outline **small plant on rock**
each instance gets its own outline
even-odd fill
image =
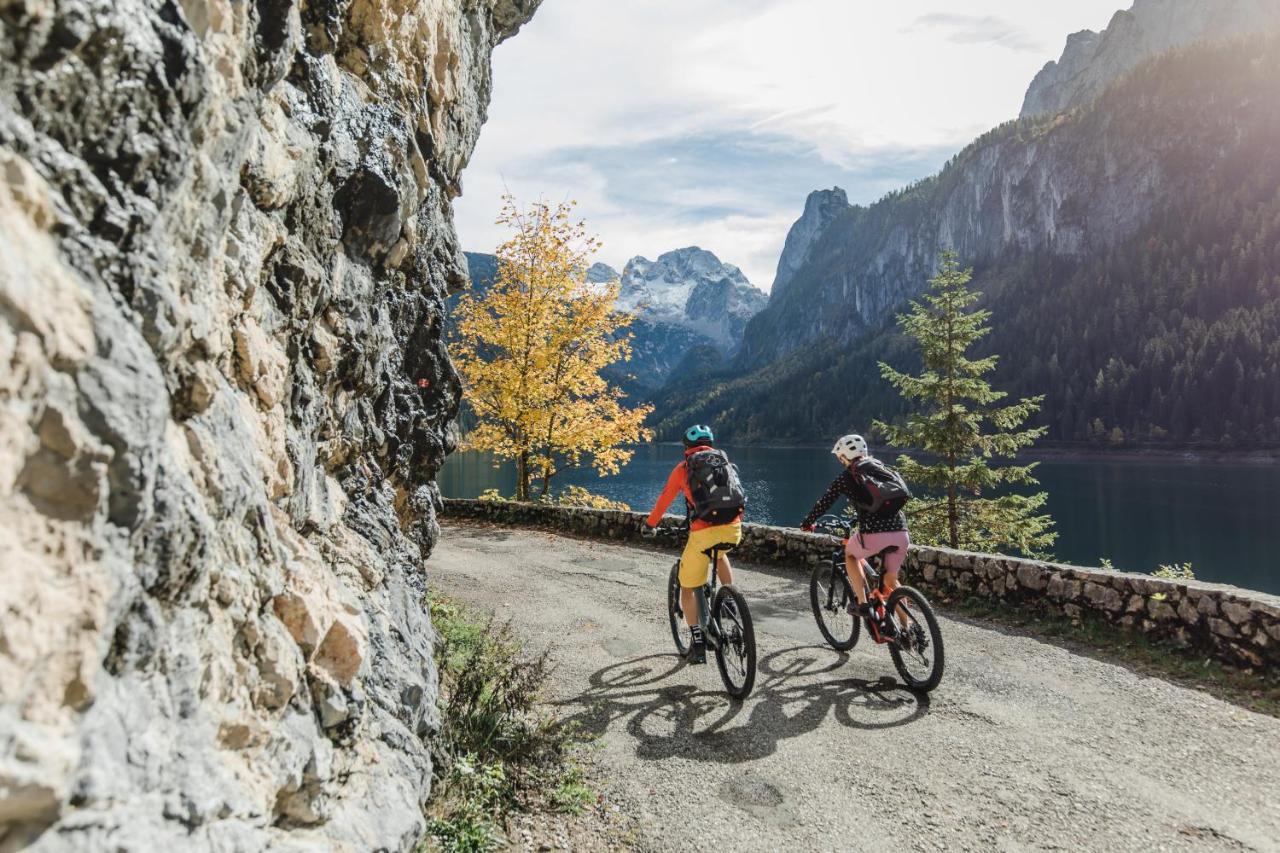
[[[436,776],[427,810],[431,847],[451,851],[488,851],[505,844],[502,828],[508,812],[544,808],[556,811],[579,811],[591,799],[572,753],[582,742],[575,729],[560,722],[540,706],[550,671],[549,654],[527,655],[509,624],[483,620],[469,609],[433,592],[427,600],[437,635],[435,657],[440,677],[441,730],[434,747]]]
[[[1194,580],[1196,577],[1192,567],[1192,563],[1161,564],[1152,574],[1153,577],[1169,580],[1179,581]]]
[[[629,511],[631,507],[627,503],[610,499],[604,496],[593,493],[583,487],[571,484],[563,493],[558,496],[555,502],[562,506],[584,507],[597,509]]]

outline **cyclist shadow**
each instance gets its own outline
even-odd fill
[[[732,702],[722,691],[666,682],[687,665],[675,654],[652,654],[610,665],[592,674],[589,689],[559,705],[577,709],[565,720],[585,732],[599,737],[620,721],[635,740],[638,758],[661,759],[676,756],[719,763],[735,763],[760,759],[775,753],[780,742],[818,730],[829,717],[845,728],[873,731],[911,724],[929,712],[929,695],[913,693],[887,676],[876,681],[834,674],[849,658],[848,653],[833,653],[824,646],[798,646],[771,653],[759,660],[757,685],[746,702]],[[715,663],[710,663],[703,671],[715,679]]]

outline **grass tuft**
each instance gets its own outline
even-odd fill
[[[575,729],[562,723],[541,707],[550,670],[548,651],[534,657],[527,654],[508,623],[497,623],[434,591],[428,601],[437,636],[435,658],[440,678],[441,731],[434,748],[436,775],[427,808],[428,832],[427,848],[464,853],[494,850],[508,843],[502,829],[510,812],[546,810],[578,814],[596,798],[586,785],[575,754],[583,741]]]

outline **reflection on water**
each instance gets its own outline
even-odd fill
[[[1060,536],[1054,551],[1060,561],[1096,566],[1103,556],[1125,570],[1148,571],[1162,563],[1191,562],[1199,578],[1280,593],[1280,465],[1086,459],[1045,461],[1037,470],[1043,486],[1050,494],[1049,508],[1058,523]],[[725,448],[739,468],[748,497],[747,520],[795,527],[840,468],[831,455],[820,448]],[[639,447],[631,463],[616,476],[601,479],[588,469],[567,472],[556,479],[559,488],[574,483],[647,512],[681,453],[676,445]],[[467,451],[451,455],[440,475],[440,488],[447,497],[474,497],[494,487],[506,494],[514,493],[514,471],[509,464],[495,469],[491,456]]]

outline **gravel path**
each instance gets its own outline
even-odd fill
[[[600,737],[596,759],[609,801],[622,808],[637,849],[682,850],[715,846],[738,850],[822,849],[1071,850],[1280,850],[1280,723],[1198,692],[983,625],[942,617],[948,667],[940,688],[926,698],[901,690],[887,652],[864,639],[842,656],[823,645],[808,609],[807,577],[749,565],[738,565],[737,583],[752,605],[760,657],[756,688],[745,703],[734,704],[724,695],[715,665],[688,668],[675,655],[666,622],[664,585],[673,558],[669,554],[530,531],[449,524],[428,566],[431,582],[449,594],[509,618],[533,649],[551,645],[558,664],[553,685],[560,711]]]

